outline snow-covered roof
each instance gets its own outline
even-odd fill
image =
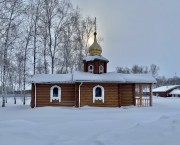
[[[36,83],[72,83],[72,74],[68,73],[70,74],[37,74],[33,76],[30,80],[31,82]]]
[[[125,82],[124,78],[120,77],[122,76],[117,73],[111,73],[95,74],[86,72],[82,72],[76,71],[75,73],[74,71],[73,81],[78,81],[93,82]]]
[[[168,86],[163,86],[153,89],[153,92],[164,92],[168,91],[172,89],[175,89],[176,87],[180,87],[180,85],[170,85]]]
[[[156,80],[151,76],[153,75],[147,74],[124,74],[112,72],[110,73],[99,74],[95,74],[84,72],[75,72],[73,77],[74,81],[78,81],[95,82],[112,82],[129,83],[156,83]]]
[[[156,79],[150,74],[119,74],[125,79],[126,83],[157,83]]]
[[[109,62],[109,60],[102,56],[94,55],[96,56],[87,56],[83,58],[83,61],[87,61],[85,62],[89,61],[100,60],[104,61]]]
[[[31,82],[36,83],[66,83],[83,82],[101,82],[124,83],[156,83],[156,80],[149,74],[124,74],[112,72],[110,73],[98,74],[94,74],[86,72],[85,72],[76,71],[71,74],[44,74],[34,75],[31,80]]]
[[[180,90],[179,89],[175,89],[168,94],[171,94],[180,95]]]

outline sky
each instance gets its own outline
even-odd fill
[[[102,55],[108,59],[109,59],[108,67],[108,71],[115,71],[117,66],[127,67],[131,67],[136,64],[143,66],[149,66],[154,63],[160,67],[159,76],[173,77],[175,74],[180,77],[180,0],[71,0],[75,7],[77,4],[80,8],[83,15],[86,16],[97,17],[97,32],[104,40],[101,46],[103,50]]]

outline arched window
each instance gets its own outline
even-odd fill
[[[94,66],[93,65],[89,65],[88,68],[88,72],[93,73],[94,71]]]
[[[50,90],[50,102],[52,102],[54,100],[59,100],[60,103],[61,101],[61,88],[59,86],[55,85],[56,86],[52,86]]]
[[[97,100],[102,100],[103,104],[104,102],[104,88],[102,86],[98,85],[94,87],[93,90],[93,103]]]
[[[99,67],[99,73],[104,73],[104,68],[101,64]]]

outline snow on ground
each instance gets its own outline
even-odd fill
[[[18,100],[16,105],[13,104],[13,100],[8,100],[8,105],[4,108],[0,107],[0,145],[179,145],[180,125],[180,98],[161,98],[153,97],[153,107],[133,107],[111,108],[82,107],[80,109],[72,107],[44,107],[32,109],[27,105],[22,105],[22,101]]]

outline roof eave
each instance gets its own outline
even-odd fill
[[[37,82],[39,81],[35,82],[35,81],[31,83],[38,84],[72,84],[76,83],[71,81],[70,82],[64,81],[66,82],[61,82],[57,81],[56,83],[55,81],[49,82]]]
[[[83,62],[87,62],[94,61],[103,61],[108,63],[110,61],[108,60],[99,59],[89,60],[89,61],[84,59]]]

